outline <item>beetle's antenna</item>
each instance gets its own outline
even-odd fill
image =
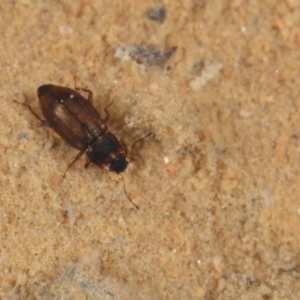
[[[140,209],[139,208],[132,200],[127,193],[125,185],[124,177],[120,174],[119,174],[122,179],[123,183],[123,186],[124,192],[129,201],[134,205],[136,209]]]
[[[155,133],[153,132],[151,132],[139,138],[132,144],[131,151],[131,160],[134,160],[133,153],[134,148],[136,144],[140,142],[144,139],[152,135],[155,136]]]

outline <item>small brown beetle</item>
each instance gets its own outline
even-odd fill
[[[124,179],[120,173],[124,171],[127,167],[128,163],[126,159],[127,153],[127,149],[126,145],[118,140],[115,135],[107,130],[107,123],[109,120],[109,113],[107,109],[112,103],[104,109],[106,115],[103,120],[99,113],[92,105],[93,95],[89,89],[83,88],[76,88],[76,90],[82,90],[88,93],[88,99],[86,99],[75,90],[65,87],[48,84],[39,87],[37,92],[40,102],[42,112],[46,120],[41,119],[33,110],[30,105],[13,100],[27,107],[31,112],[42,124],[51,128],[61,136],[68,143],[80,151],[74,159],[68,166],[63,176],[64,176],[69,168],[86,152],[87,156],[85,167],[86,169],[92,162],[101,168],[106,168],[110,171],[119,174],[122,178],[124,186],[124,192],[131,203],[138,209],[140,208],[131,200],[125,189]],[[140,139],[133,144],[132,148]]]

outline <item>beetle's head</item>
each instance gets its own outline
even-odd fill
[[[97,165],[101,168],[106,168],[110,171],[119,174],[123,172],[127,168],[128,162],[126,159],[126,149],[124,145],[118,141],[118,139],[110,132],[106,132],[104,135],[98,136],[94,142],[88,147],[87,152],[88,159],[93,163]]]
[[[109,167],[109,171],[114,172],[118,174],[122,172],[127,168],[128,162],[126,159],[124,154],[122,153],[120,153],[110,162]]]

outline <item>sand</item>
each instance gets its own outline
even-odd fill
[[[300,135],[299,123],[300,97],[300,2],[295,0],[279,1],[157,1],[65,1],[16,1],[2,0],[0,6],[0,73],[1,77],[0,144],[0,299],[200,299],[300,299],[300,176],[299,169]],[[50,129],[41,125],[27,109],[13,101],[27,102],[42,117],[36,90],[40,85],[50,83],[74,88],[74,75],[78,86],[93,90],[94,105],[104,117],[104,107],[113,101],[110,111],[109,130],[128,145],[130,163],[124,175],[127,193],[141,209],[137,211],[125,196],[121,177],[92,165],[85,170],[83,157],[61,178],[67,166],[78,153]],[[153,45],[162,56],[153,61],[132,57],[132,47],[147,47]],[[154,8],[163,8],[166,14],[163,20],[148,19],[147,12]],[[136,146],[134,160],[130,159],[132,142],[153,130],[155,137],[149,137]],[[170,57],[160,58],[176,45],[176,50]]]

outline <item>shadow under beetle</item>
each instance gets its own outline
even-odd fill
[[[82,90],[88,93],[88,98],[86,99],[79,93],[71,88],[47,84],[39,87],[37,92],[40,102],[42,112],[46,120],[41,119],[33,110],[30,105],[13,100],[28,108],[33,115],[44,125],[50,127],[72,146],[80,151],[74,159],[68,166],[63,176],[65,177],[67,171],[86,151],[87,159],[85,165],[86,169],[92,162],[101,168],[105,168],[120,175],[123,181],[124,191],[129,201],[138,209],[139,208],[131,199],[128,195],[125,188],[124,178],[120,173],[124,171],[127,167],[128,163],[126,159],[127,153],[127,149],[126,145],[118,140],[114,134],[107,130],[107,124],[110,116],[107,109],[112,103],[107,106],[104,110],[106,115],[104,120],[92,105],[93,95],[91,90],[84,88],[76,88],[76,90]],[[135,142],[132,146],[132,151],[136,143],[153,133],[151,132]]]

